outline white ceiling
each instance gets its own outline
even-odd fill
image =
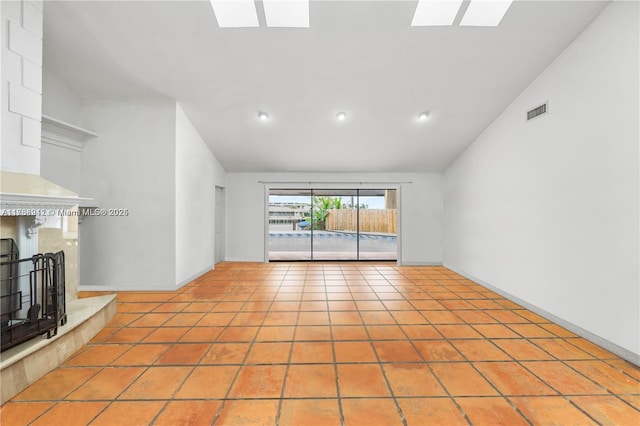
[[[498,27],[410,27],[417,1],[312,1],[310,7],[310,28],[266,28],[261,4],[258,8],[261,28],[219,29],[209,1],[76,2],[45,2],[44,66],[66,83],[79,97],[130,99],[165,96],[179,101],[199,132],[228,171],[333,172],[419,172],[444,170],[598,14],[607,2],[590,1],[515,1]],[[259,111],[266,111],[271,118],[265,123],[256,118]],[[417,115],[430,110],[430,120],[418,122]],[[336,121],[336,113],[343,110],[349,115],[345,121]]]

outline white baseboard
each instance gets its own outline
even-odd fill
[[[163,292],[176,290],[176,286],[166,286],[162,287],[158,286],[135,286],[137,285],[129,286],[98,285],[81,285],[77,288],[79,292],[118,292],[137,291],[135,292],[146,291],[155,292],[159,291]]]
[[[205,274],[209,272],[214,269],[215,265],[211,264],[211,265],[197,273],[184,280],[180,281],[182,282],[177,283],[174,289],[180,288],[185,285]]]
[[[635,353],[608,340],[576,325],[543,309],[529,303],[480,279],[448,265],[444,264],[444,266],[460,275],[481,285],[496,293],[557,324],[563,327],[577,335],[589,341],[640,367],[640,354]]]
[[[256,263],[265,263],[265,259],[262,258],[256,259],[236,258],[233,257],[229,258],[225,258],[224,262],[231,262]]]
[[[105,292],[150,291],[175,291],[213,269],[213,265],[208,267],[184,280],[174,285],[160,286],[125,285],[80,285],[77,290],[80,292],[84,291],[89,292],[95,291],[100,292]]]

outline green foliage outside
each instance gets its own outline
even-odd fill
[[[312,207],[309,212],[304,216],[304,220],[310,223],[313,223],[313,230],[324,230],[325,228],[326,219],[332,209],[356,208],[361,209],[367,209],[368,205],[364,203],[357,206],[344,205],[341,197],[332,197],[328,196],[324,197],[320,196],[314,196],[312,202]],[[313,212],[313,222],[311,216],[311,209]]]
[[[313,224],[313,230],[325,230],[325,223],[326,219],[329,214],[331,209],[343,209],[342,199],[338,197],[320,197],[314,196],[312,204],[313,216],[313,222],[310,216],[305,217],[306,220]]]

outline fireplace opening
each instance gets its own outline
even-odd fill
[[[63,250],[56,253],[37,254],[29,258],[20,259],[19,254],[15,241],[10,238],[2,238],[0,246],[0,307],[1,351],[5,350],[45,333],[48,339],[56,335],[58,326],[66,324],[65,279],[65,260]]]

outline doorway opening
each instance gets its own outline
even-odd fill
[[[396,189],[270,189],[268,203],[268,261],[349,260],[397,260],[398,256],[397,230],[398,226],[398,206]]]
[[[214,233],[214,264],[217,264],[225,260],[225,192],[224,188],[215,185],[214,203],[215,201],[214,222],[215,226]]]

